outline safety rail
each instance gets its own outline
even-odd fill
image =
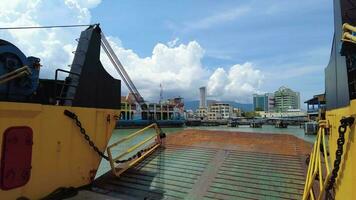
[[[2,84],[12,80],[19,77],[26,75],[30,75],[31,73],[31,71],[28,66],[24,66],[22,67],[17,69],[1,76],[0,77],[0,84]]]
[[[321,200],[325,194],[331,174],[329,159],[327,151],[325,132],[325,128],[327,128],[328,124],[326,120],[319,120],[319,128],[315,143],[314,144],[312,152],[310,156],[310,160],[308,166],[307,178],[306,178],[303,196],[303,200],[311,199],[312,200],[316,199]],[[317,197],[316,197],[314,189],[314,185],[317,178],[319,185],[319,190]],[[323,176],[325,177],[323,180]]]
[[[115,176],[120,176],[121,174],[144,158],[160,146],[162,142],[160,135],[161,133],[159,128],[156,123],[154,123],[140,130],[135,132],[128,136],[112,144],[107,147],[107,151],[112,172]],[[116,147],[124,142],[131,140],[136,137],[141,135],[145,133],[145,131],[149,130],[150,128],[154,128],[155,130],[155,134],[146,138],[142,141],[130,147],[125,151],[119,155],[115,157],[113,157],[112,150],[115,146]],[[133,159],[130,158],[124,161],[119,160],[121,159],[125,156],[133,152],[137,149],[143,146],[153,139],[156,138],[152,144],[149,144],[145,151],[144,150],[139,151],[134,155],[140,155],[138,156],[137,156]],[[141,153],[143,151],[142,155]]]
[[[67,82],[66,78],[62,84],[59,80],[59,72],[61,72],[66,73],[70,75],[74,75],[79,77],[80,75],[81,74],[77,73],[61,69],[56,69],[55,74],[55,90],[57,94],[57,87],[61,86],[61,89],[59,93],[59,96],[56,96],[57,105],[58,104],[60,104],[60,101],[67,100],[73,100],[73,98],[69,98],[63,97],[65,89],[65,87],[72,87],[76,88],[78,86],[76,85],[65,83]]]
[[[344,23],[342,29],[343,29],[342,40],[345,41],[349,42],[356,43],[356,27],[351,25],[347,23]]]

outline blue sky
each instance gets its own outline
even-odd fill
[[[92,21],[101,23],[107,33],[119,37],[126,48],[132,49],[142,57],[151,56],[153,47],[159,42],[163,43],[178,38],[180,42],[184,43],[195,40],[205,49],[205,55],[202,60],[203,65],[212,70],[217,67],[227,68],[237,63],[251,62],[255,64],[257,68],[265,73],[265,79],[260,89],[262,91],[275,91],[280,85],[285,85],[302,93],[302,100],[310,97],[314,94],[323,92],[324,88],[323,70],[328,62],[333,30],[333,23],[332,2],[321,0],[282,1],[278,0],[222,1],[190,1],[186,0],[177,2],[169,1],[120,1],[120,3],[113,3],[113,1],[104,1],[92,10]]]
[[[146,100],[156,101],[159,97],[159,84],[163,85],[164,97],[182,96],[189,100],[198,99],[198,87],[207,86],[210,99],[229,100],[247,103],[251,102],[253,93],[273,92],[283,85],[300,92],[302,101],[324,91],[324,69],[328,63],[333,32],[333,6],[331,1],[319,0],[263,0],[230,0],[210,1],[194,0],[169,1],[157,0],[147,1],[123,0],[119,1],[107,0],[68,0],[40,1],[2,0],[0,4],[0,26],[50,25],[88,23],[100,23],[115,51]],[[74,40],[79,36],[81,29],[73,29],[17,31],[0,32],[0,37],[10,41],[21,48],[26,54],[40,57],[44,66],[41,72],[41,77],[50,77],[54,67],[70,64],[73,57],[71,53],[76,47]],[[102,57],[104,65],[113,76],[118,77],[106,59]],[[123,95],[128,91],[123,87]]]

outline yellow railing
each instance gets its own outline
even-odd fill
[[[344,41],[353,42],[351,43],[356,43],[356,36],[354,35],[356,32],[356,27],[353,26],[347,23],[344,23],[342,28],[343,28],[342,40]]]
[[[329,180],[331,175],[330,170],[330,166],[327,151],[325,132],[325,129],[328,125],[326,120],[319,120],[319,129],[315,143],[311,154],[309,163],[308,168],[307,176],[305,184],[303,196],[303,200],[311,199],[312,200],[316,199],[321,200],[324,194]],[[317,176],[319,187],[317,192],[314,191],[316,182],[315,180]],[[321,153],[321,147],[324,150]],[[317,195],[316,197],[316,193],[318,193]],[[323,178],[324,175],[324,180]]]
[[[161,145],[160,132],[160,131],[156,123],[154,123],[150,125],[136,132],[135,132],[128,136],[112,144],[107,147],[107,151],[111,168],[114,175],[118,176],[135,164],[144,158],[152,152]],[[155,130],[155,134],[146,138],[142,141],[137,144],[136,144],[129,148],[119,155],[115,157],[113,157],[112,150],[116,147],[121,144],[145,133],[145,131],[146,131],[152,128],[156,129]],[[136,158],[126,162],[117,164],[116,162],[123,158],[125,156],[135,151],[135,150],[148,144],[148,142],[152,141],[155,137],[156,139],[152,143],[147,146],[149,146],[148,151],[146,151],[140,156]]]

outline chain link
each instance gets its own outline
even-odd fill
[[[83,128],[81,123],[78,117],[75,113],[68,111],[70,110],[65,110],[64,113],[67,116],[74,120],[74,121],[76,125],[79,129],[81,134],[82,134],[84,138],[97,154],[101,157],[108,161],[109,160],[108,156],[107,156],[101,151],[99,149],[94,143],[91,139],[89,135],[87,134],[85,129]]]
[[[348,126],[351,126],[354,122],[354,118],[352,117],[348,117],[340,120],[341,124],[338,128],[339,137],[337,140],[337,149],[335,153],[335,156],[334,167],[332,171],[332,174],[328,182],[327,189],[326,187],[327,193],[326,195],[327,199],[334,199],[331,193],[331,189],[332,190],[338,176],[338,174],[340,167],[342,157],[343,153],[343,146],[345,143],[345,134]]]
[[[64,110],[64,114],[70,118],[73,119],[76,125],[79,129],[84,138],[97,154],[101,157],[108,161],[109,161],[109,157],[107,156],[101,151],[99,149],[94,143],[91,139],[89,135],[87,134],[85,129],[83,128],[81,123],[76,114],[68,110]],[[151,146],[141,150],[135,154],[128,158],[123,160],[117,160],[114,162],[119,163],[125,163],[134,159],[142,156],[142,154],[152,149],[155,145],[151,145]],[[163,132],[164,136],[160,135],[161,138],[165,137],[165,135]]]
[[[123,160],[118,160],[114,162],[118,163],[124,163],[132,160],[136,158],[140,158],[144,153],[152,149],[155,145],[152,145],[147,148],[143,149],[139,151],[135,154],[128,158]]]

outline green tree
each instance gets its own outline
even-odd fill
[[[244,112],[243,111],[242,116],[247,118],[260,117],[260,114],[254,111],[250,111],[252,112]]]
[[[255,111],[263,111],[263,109],[259,107],[257,107],[256,106]]]

